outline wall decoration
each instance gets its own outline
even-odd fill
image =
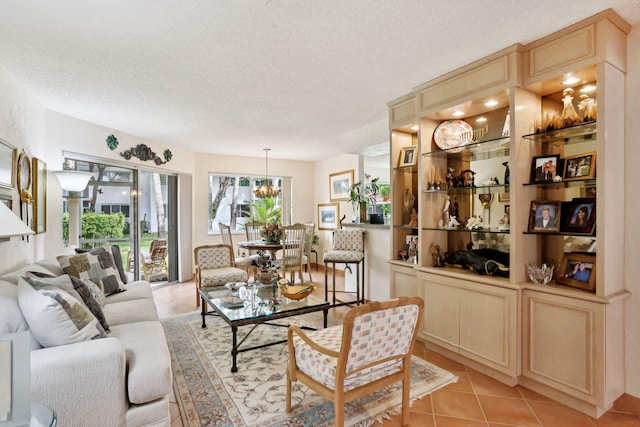
[[[119,142],[116,137],[112,134],[107,137],[106,142],[109,149],[113,151],[119,144]]]
[[[0,139],[0,187],[10,188],[14,188],[17,156],[17,149],[6,142]]]
[[[32,197],[31,186],[32,182],[31,167],[31,160],[24,152],[19,154],[17,165],[17,181],[20,199],[23,203],[28,204],[32,203]]]
[[[418,146],[407,146],[402,148],[400,154],[398,162],[398,167],[407,167],[416,166],[418,157],[417,154]]]
[[[330,174],[329,180],[330,184],[330,201],[333,202],[350,200],[350,190],[354,183],[354,169],[346,171]]]
[[[46,163],[34,157],[32,160],[32,168],[33,182],[32,186],[33,190],[33,203],[32,207],[33,211],[33,217],[32,228],[36,234],[42,233],[46,232],[46,198],[47,172]]]
[[[319,230],[334,230],[339,228],[339,203],[328,203],[326,204],[318,204],[318,226]]]
[[[152,160],[156,165],[160,165],[164,164],[168,162],[172,159],[172,154],[170,150],[165,150],[163,154],[164,160],[155,153],[151,148],[144,144],[140,144],[134,147],[119,154],[127,160],[129,160],[133,157],[139,158],[140,160],[145,161]]]

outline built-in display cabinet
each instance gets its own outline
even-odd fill
[[[392,183],[391,296],[420,295],[425,301],[425,311],[419,336],[429,347],[511,385],[521,384],[595,417],[603,414],[624,391],[624,336],[623,307],[626,296],[623,279],[624,91],[626,60],[626,35],[631,27],[609,10],[528,45],[516,45],[417,87],[412,93],[389,103]],[[528,265],[554,267],[553,281],[545,285],[533,283],[528,274]],[[460,267],[469,260],[471,269]]]

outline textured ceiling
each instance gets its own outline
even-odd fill
[[[272,147],[270,158],[316,160],[359,149],[363,141],[351,142],[344,135],[387,117],[386,102],[410,92],[417,85],[515,43],[527,43],[611,7],[633,25],[640,23],[640,2],[636,0],[592,0],[580,2],[549,0],[522,1],[506,0],[388,0],[136,0],[76,0],[7,0],[0,2],[0,63],[40,99],[45,108],[113,129],[197,152],[261,156],[263,147]]]

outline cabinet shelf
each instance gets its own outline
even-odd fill
[[[396,229],[403,229],[418,230],[418,226],[400,225],[394,225],[393,228]]]
[[[580,142],[581,139],[584,140],[593,138],[597,130],[596,121],[583,123],[574,126],[551,131],[526,135],[521,136],[523,139],[537,142],[550,143],[559,141],[566,143],[571,141],[576,142]]]
[[[424,193],[453,193],[460,194],[475,193],[481,190],[489,190],[488,193],[492,193],[494,189],[498,189],[500,193],[501,192],[506,192],[509,188],[509,184],[496,184],[492,185],[485,185],[470,187],[461,187],[444,189],[436,190],[423,190]]]
[[[548,187],[576,187],[594,185],[596,184],[597,180],[596,178],[588,178],[586,179],[574,179],[570,181],[550,182],[536,182],[524,183],[523,186]]]
[[[418,170],[418,169],[417,165],[412,165],[410,166],[394,167],[393,169],[394,171],[407,172],[411,173]]]
[[[439,150],[423,153],[423,156],[449,158],[449,159],[458,158],[470,161],[479,160],[483,160],[498,157],[504,157],[509,155],[509,147],[510,137],[502,137],[465,145],[461,147],[443,150]]]
[[[591,237],[596,238],[596,234],[582,233],[560,232],[542,232],[528,231],[524,231],[523,234],[533,235],[554,236],[566,236],[587,237]]]
[[[464,227],[453,228],[433,227],[422,227],[422,230],[435,231],[449,232],[458,233],[478,233],[501,234],[509,234],[510,230],[509,229],[503,230],[497,228],[491,227],[471,230]]]

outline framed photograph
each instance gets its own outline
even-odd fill
[[[17,156],[17,149],[6,142],[0,139],[0,187],[10,188],[14,188]]]
[[[581,289],[593,292],[595,291],[596,269],[596,260],[595,255],[578,253],[565,253],[563,256],[561,267],[556,278],[556,283]]]
[[[349,200],[350,191],[352,186],[354,183],[354,169],[346,171],[330,174],[329,178],[330,190],[330,202],[341,201],[345,201]]]
[[[324,204],[318,204],[318,230],[334,230],[339,228],[340,215],[338,203],[328,203]]]
[[[417,263],[418,259],[419,251],[419,237],[416,235],[406,235],[405,238],[405,251],[407,256],[406,261],[412,263]]]
[[[398,167],[403,167],[416,166],[417,162],[417,154],[418,146],[406,146],[401,149],[399,158]]]
[[[564,180],[577,180],[594,178],[595,174],[596,153],[595,151],[572,156],[565,157]]]
[[[34,157],[32,160],[33,202],[33,218],[32,229],[37,234],[46,232],[46,196],[47,174],[46,163],[41,160]]]
[[[560,231],[561,205],[561,201],[532,201],[530,211],[528,231],[535,233],[556,233]]]
[[[562,169],[560,166],[560,155],[548,155],[546,156],[537,156],[533,158],[530,179],[530,183],[549,182],[554,182],[554,180],[558,175],[562,176]]]
[[[595,231],[596,213],[596,198],[575,198],[569,202],[563,202],[561,227],[560,231],[573,234],[582,234],[593,235]]]
[[[507,190],[506,192],[502,192],[498,193],[498,198],[499,202],[506,202],[506,203],[510,202],[510,194]]]

